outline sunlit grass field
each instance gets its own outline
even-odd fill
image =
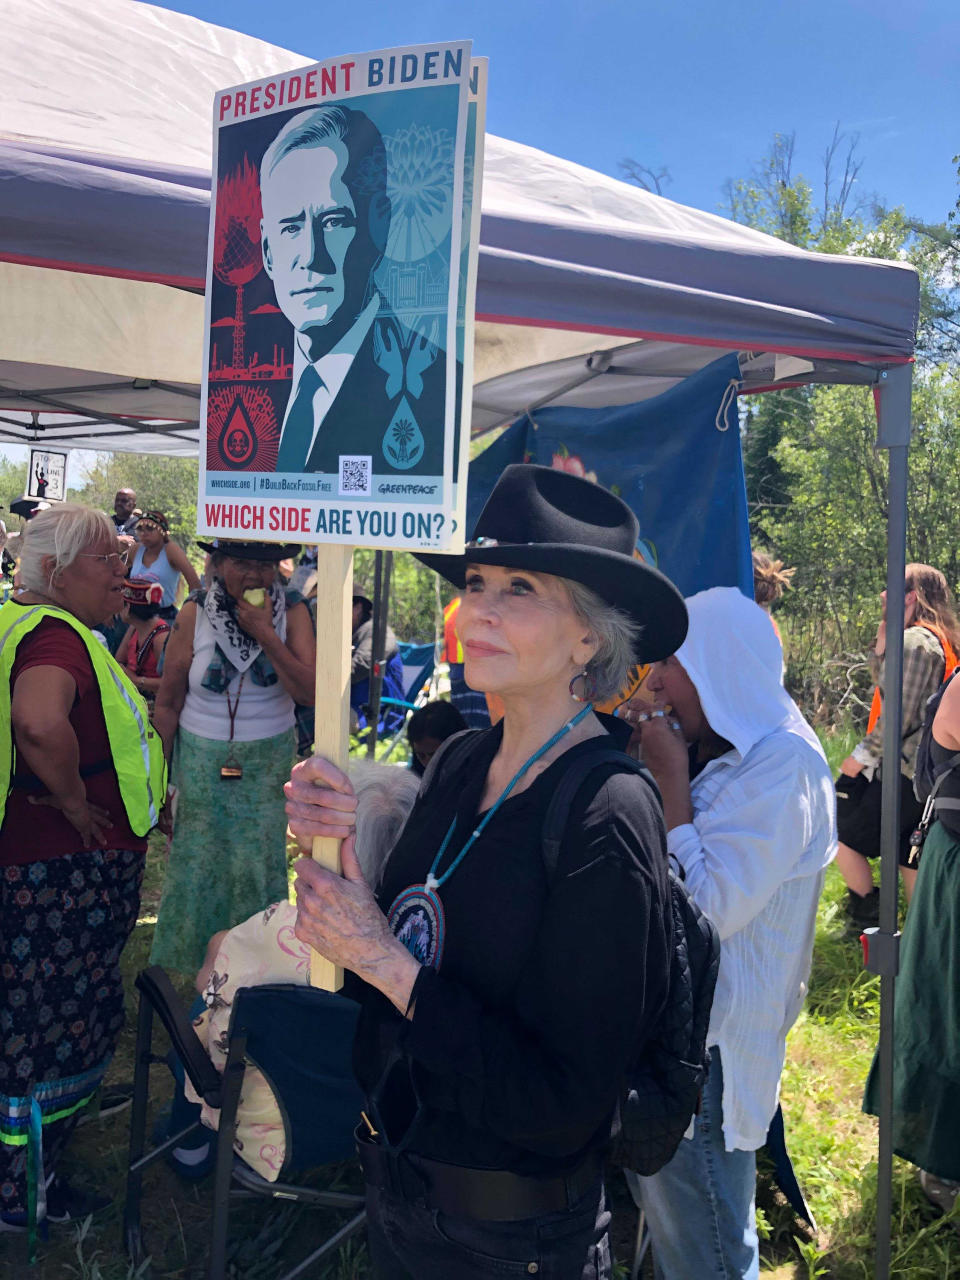
[[[844,935],[841,876],[831,867],[819,910],[814,960],[808,1003],[788,1042],[782,1092],[788,1146],[802,1187],[819,1225],[817,1239],[798,1222],[763,1173],[758,1190],[765,1274],[782,1278],[828,1277],[832,1280],[869,1280],[873,1275],[876,1121],[860,1112],[862,1088],[877,1039],[879,979],[862,971],[859,945]],[[63,1170],[77,1181],[113,1193],[113,1207],[77,1228],[54,1228],[33,1269],[27,1269],[24,1239],[0,1235],[0,1279],[14,1280],[128,1280],[133,1275],[123,1255],[120,1226],[127,1135],[125,1114],[85,1125],[70,1146]],[[140,1275],[185,1280],[204,1276],[210,1185],[184,1183],[162,1164],[147,1174],[143,1224],[150,1262]],[[914,1280],[945,1280],[960,1276],[960,1218],[941,1219],[922,1196],[913,1169],[898,1161],[895,1168],[893,1275]],[[246,1200],[234,1215],[236,1250],[231,1273],[238,1280],[272,1280],[312,1248],[318,1231],[331,1232],[336,1219],[330,1213],[287,1206],[279,1210]],[[140,921],[123,960],[130,994],[134,975],[146,963],[162,884],[164,841],[155,836],[151,846]],[[636,1219],[621,1178],[610,1176],[618,1278],[628,1275]],[[369,1275],[363,1243],[356,1240],[315,1276],[315,1280],[362,1280]],[[108,1079],[131,1080],[133,1071],[133,995],[129,995],[128,1022]],[[852,744],[851,734],[824,738],[834,770]],[[157,1107],[170,1095],[169,1078],[155,1068],[151,1098]],[[330,1171],[340,1186],[358,1186],[357,1173],[350,1167]]]

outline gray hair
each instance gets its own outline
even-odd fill
[[[84,549],[109,541],[115,545],[115,528],[113,522],[103,513],[93,508],[76,503],[63,503],[44,511],[38,512],[27,524],[23,538],[20,562],[20,581],[26,589],[43,593],[48,590],[55,575],[70,566]],[[44,561],[47,557],[53,560],[53,567],[48,573],[44,569]]]
[[[586,666],[589,700],[601,703],[621,692],[627,684],[630,673],[637,661],[635,649],[641,628],[623,611],[608,603],[590,588],[579,582],[567,579],[561,579],[569,594],[575,612],[589,627],[598,643],[597,651]]]
[[[396,842],[417,797],[420,780],[410,769],[369,761],[351,762],[348,772],[358,800],[356,835],[356,853],[366,880],[371,886],[377,883],[386,858]]]

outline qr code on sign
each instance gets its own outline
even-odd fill
[[[372,456],[340,456],[339,495],[357,495],[368,496],[371,491]]]

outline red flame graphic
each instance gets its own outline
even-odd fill
[[[242,164],[218,183],[214,252],[214,271],[225,284],[241,287],[256,277],[262,266],[260,239],[261,204],[257,171],[245,156]]]
[[[280,431],[272,399],[266,387],[235,384],[211,390],[207,411],[207,469],[216,471],[239,470],[272,472],[275,468],[279,447]]]

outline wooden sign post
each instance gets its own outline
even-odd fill
[[[318,547],[316,596],[317,604],[316,637],[315,727],[314,752],[325,757],[345,772],[348,764],[353,581],[353,546],[324,545]],[[311,954],[311,985],[330,991],[337,991],[343,986],[343,971],[314,950]],[[340,840],[328,837],[315,837],[311,856],[327,869],[340,873]]]

